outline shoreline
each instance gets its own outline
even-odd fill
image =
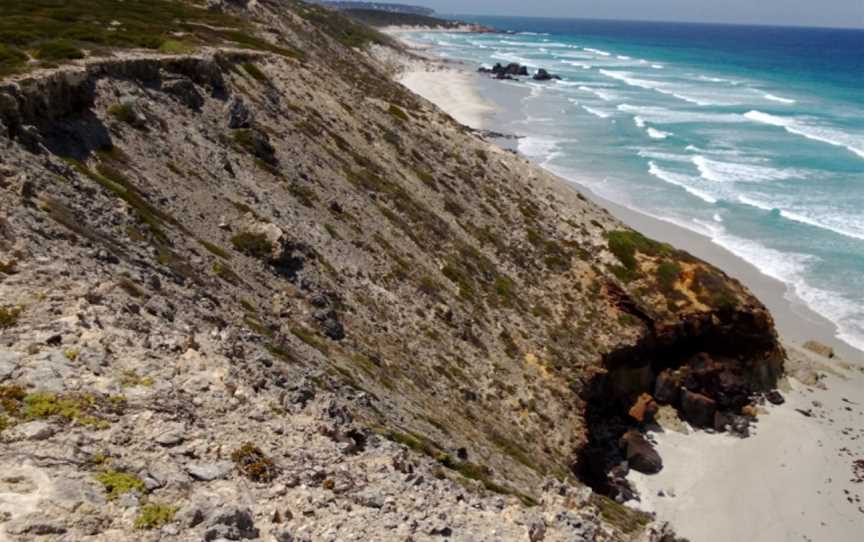
[[[836,337],[837,326],[790,296],[787,284],[761,273],[755,266],[699,233],[602,198],[574,177],[566,178],[552,171],[564,192],[582,193],[628,226],[648,236],[669,243],[707,261],[743,283],[770,311],[787,354],[786,375],[779,386],[786,402],[778,407],[767,403],[758,408],[758,422],[751,426],[751,436],[745,439],[704,430],[693,431],[684,421],[678,427],[658,428],[647,433],[666,464],[659,474],[644,475],[631,470],[629,477],[641,498],[626,505],[655,514],[657,520],[670,522],[678,534],[695,542],[738,540],[781,542],[789,540],[857,540],[864,520],[864,488],[855,482],[855,466],[864,456],[864,353]],[[524,119],[519,103],[531,90],[466,72],[461,78],[451,76],[409,80],[411,90],[425,96],[423,84],[474,86],[474,96],[494,110],[467,124],[472,128],[513,135],[515,124]],[[802,347],[811,339],[832,347],[837,356],[830,360]],[[458,105],[445,97],[459,92],[438,90],[434,103],[452,115]],[[518,139],[493,140],[496,144],[518,153]],[[458,69],[450,60],[445,65]],[[427,55],[431,64],[437,60]]]
[[[788,285],[779,280],[761,273],[754,265],[712,241],[709,237],[665,220],[625,206],[600,196],[577,178],[565,177],[548,169],[568,186],[580,192],[630,227],[649,237],[668,243],[710,263],[747,286],[772,314],[779,334],[785,342],[801,345],[808,341],[816,341],[833,348],[838,358],[864,366],[864,352],[837,337],[838,327],[826,317],[816,312],[795,296]],[[439,64],[446,67],[444,71],[432,71],[427,67],[426,77],[422,76],[413,68],[407,81],[402,74],[399,79],[409,89],[434,103],[463,124],[479,130],[488,130],[508,134],[513,133],[513,125],[523,120],[519,106],[523,94],[531,92],[527,88],[522,91],[514,84],[494,80],[472,72],[464,64],[431,56],[424,50],[421,54],[426,60],[425,64]],[[496,144],[512,150],[518,150],[515,140],[495,140]],[[410,48],[416,45],[393,33]],[[516,112],[516,116],[501,118],[504,112],[511,115]],[[464,97],[465,102],[458,102],[457,97]],[[475,110],[478,114],[465,114]]]

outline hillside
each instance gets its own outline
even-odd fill
[[[175,540],[388,540],[397,539],[518,540],[630,540],[648,536],[648,518],[605,497],[623,497],[606,473],[624,458],[616,440],[636,423],[626,415],[641,393],[655,393],[656,381],[671,382],[676,393],[665,401],[686,409],[676,390],[735,416],[754,393],[773,387],[784,360],[769,313],[740,284],[686,253],[644,238],[537,166],[486,142],[395,82],[364,46],[399,49],[390,39],[335,12],[286,0],[209,2],[210,9],[170,0],[75,0],[24,4],[0,0],[5,77],[0,82],[0,468],[0,524],[13,539]]]
[[[342,1],[314,1],[310,3],[320,4],[329,7],[341,10],[374,10],[383,12],[408,14],[426,16],[431,16],[436,12],[432,9],[420,6],[394,3]]]
[[[447,20],[426,15],[395,12],[390,12],[368,9],[359,9],[353,8],[343,10],[344,14],[356,20],[368,25],[375,27],[401,26],[408,27],[423,27],[445,29],[458,29],[467,26],[467,23],[451,20]],[[477,26],[477,30],[485,30]],[[492,29],[484,29],[488,32]]]

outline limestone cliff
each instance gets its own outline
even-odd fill
[[[0,514],[7,535],[28,539],[44,534],[60,539],[236,539],[317,540],[435,538],[482,540],[624,540],[646,535],[646,519],[586,490],[576,476],[614,497],[606,474],[622,452],[616,438],[635,423],[626,413],[645,392],[682,409],[692,422],[721,426],[748,405],[751,395],[772,387],[783,365],[770,314],[738,282],[683,252],[644,238],[534,164],[491,145],[394,81],[362,46],[398,47],[390,40],[326,10],[289,1],[211,2],[211,9],[249,25],[252,42],[221,30],[224,42],[165,52],[136,48],[89,51],[85,58],[21,69],[0,81],[0,473],[21,472],[20,484],[3,479]],[[8,506],[13,493],[27,506]]]

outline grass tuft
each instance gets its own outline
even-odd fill
[[[135,529],[142,529],[147,530],[157,528],[172,522],[179,508],[170,505],[150,503],[144,506],[139,513],[135,520],[134,525]]]
[[[145,486],[142,480],[132,474],[111,470],[96,475],[96,480],[102,484],[107,494],[108,500],[113,500],[122,495],[133,491],[137,491],[141,493],[145,493]]]

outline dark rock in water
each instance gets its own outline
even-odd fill
[[[695,426],[700,427],[714,427],[714,418],[717,408],[715,401],[701,394],[683,390],[681,400],[681,411],[685,420]]]
[[[620,438],[619,445],[625,452],[629,467],[644,474],[654,474],[660,472],[663,466],[661,458],[651,443],[647,440],[643,434],[636,430],[631,429]]]
[[[542,81],[555,80],[561,80],[560,76],[548,73],[547,70],[541,68],[537,72],[533,77],[534,80]]]
[[[489,69],[482,67],[477,70],[481,73],[490,73],[496,75],[496,78],[501,79],[511,79],[515,76],[527,76],[529,75],[527,67],[521,65],[517,63],[511,63],[505,66],[497,62],[493,68]]]
[[[765,394],[765,398],[771,403],[775,405],[780,405],[785,403],[785,399],[779,391],[775,390],[771,390]]]
[[[666,369],[660,373],[657,377],[655,385],[655,398],[658,402],[673,405],[677,404],[680,396],[681,379],[677,374],[670,369]]]

